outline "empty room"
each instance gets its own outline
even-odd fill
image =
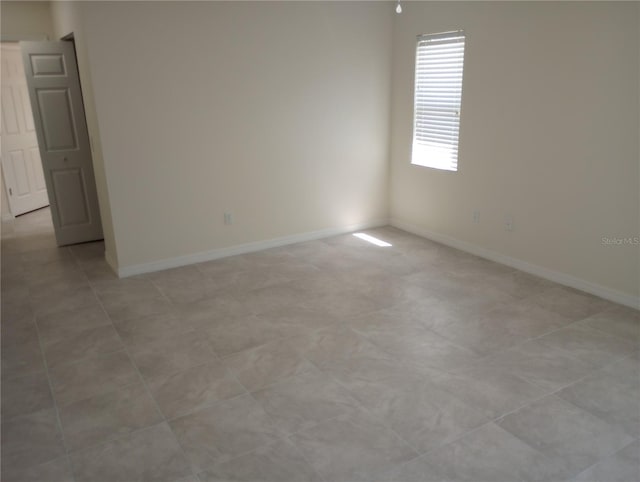
[[[640,2],[415,1],[1,1],[1,133],[1,481],[6,482],[635,482],[640,480]]]

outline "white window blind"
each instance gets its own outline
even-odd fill
[[[462,31],[418,36],[416,59],[414,105],[414,128],[411,164],[457,172],[459,133],[463,72],[465,37]]]

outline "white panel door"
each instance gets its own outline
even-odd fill
[[[44,177],[49,195],[53,223],[58,246],[103,239],[91,153],[73,43],[62,41],[58,42],[20,42],[29,93],[44,172]]]
[[[1,70],[1,81],[0,85],[1,97],[1,155],[5,185],[11,213],[15,216],[49,205],[46,187],[27,87],[20,48],[17,43],[2,43],[0,48]]]

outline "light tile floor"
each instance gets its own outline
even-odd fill
[[[104,261],[102,242],[56,249],[47,208],[2,224],[2,480],[7,482],[260,481],[286,482],[471,481],[478,482],[553,481],[630,482],[640,480],[640,313],[390,228],[373,229],[367,232],[393,244],[385,249],[346,235],[120,280],[115,277]]]

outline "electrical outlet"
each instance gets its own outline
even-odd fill
[[[508,231],[513,231],[514,229],[514,220],[512,215],[506,215],[505,218],[505,230]]]
[[[233,217],[231,213],[227,212],[225,212],[224,215],[224,224],[227,225],[232,225],[233,223]]]
[[[473,214],[473,222],[475,223],[479,223],[480,221],[480,212],[478,211],[474,211]]]

